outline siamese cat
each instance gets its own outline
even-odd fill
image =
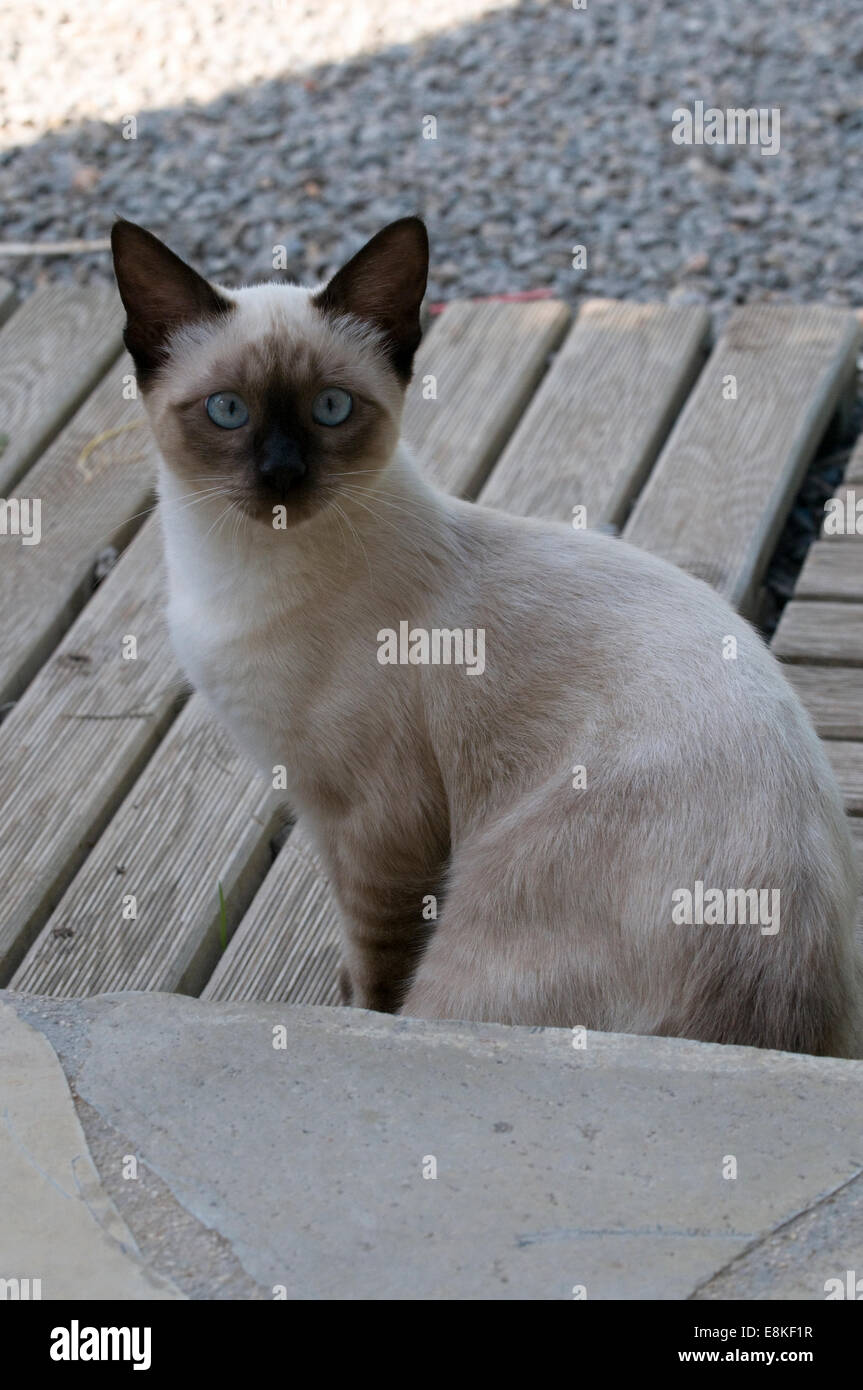
[[[860,981],[854,943],[856,879],[840,794],[808,717],[757,634],[708,585],[616,538],[501,513],[439,493],[420,475],[399,435],[402,406],[418,344],[428,262],[427,230],[410,216],[385,227],[323,286],[271,284],[232,291],[209,283],[147,231],[123,220],[112,229],[116,275],[128,318],[125,336],[161,455],[159,486],[173,644],[189,679],[266,775],[284,765],[290,794],[327,866],[343,921],[343,996],[356,1006],[417,1016],[654,1034],[830,1055],[858,1054]],[[483,662],[458,661],[457,635],[483,635]]]

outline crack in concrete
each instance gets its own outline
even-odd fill
[[[664,1227],[660,1225],[632,1228],[560,1228],[516,1236],[517,1248],[526,1248],[534,1244],[549,1243],[583,1237],[640,1236],[655,1237],[718,1239],[758,1241],[757,1233],[697,1228],[680,1228]]]
[[[136,1244],[139,1257],[157,1275],[169,1280],[191,1299],[271,1300],[273,1290],[251,1277],[229,1239],[215,1227],[207,1225],[185,1205],[133,1140],[80,1094],[74,1105],[105,1194],[113,1201]],[[118,1154],[135,1154],[139,1174],[133,1184],[121,1176],[116,1161]]]
[[[697,1284],[686,1297],[686,1301],[690,1301],[716,1281],[729,1273],[736,1265],[750,1256],[774,1237],[781,1234],[788,1228],[806,1216],[814,1213],[856,1182],[863,1174],[863,1164],[853,1174],[833,1188],[780,1222],[753,1240],[751,1244],[714,1272],[706,1279]]]

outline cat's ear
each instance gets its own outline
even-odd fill
[[[428,236],[423,222],[418,217],[407,217],[391,223],[380,231],[349,261],[338,271],[314,301],[325,313],[350,314],[369,322],[382,331],[389,356],[395,370],[406,382],[410,378],[413,358],[421,338],[420,309],[427,282],[429,253]]]
[[[124,341],[140,373],[146,376],[164,361],[166,342],[172,331],[186,324],[230,312],[235,306],[149,231],[129,221],[119,220],[113,225],[111,237],[114,268],[120,294],[127,316]]]

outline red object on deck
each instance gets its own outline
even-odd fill
[[[489,302],[493,301],[508,302],[526,302],[553,298],[553,290],[549,287],[542,287],[537,289],[518,292],[470,297],[471,302]],[[428,311],[431,316],[441,313],[447,306],[448,301],[433,302],[428,307]]]

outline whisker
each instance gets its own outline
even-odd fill
[[[348,559],[348,550],[346,540],[346,534],[342,522],[343,518],[346,520],[345,514],[335,501],[329,503],[333,507],[336,517],[338,523],[343,550],[343,569]]]
[[[186,499],[181,503],[176,504],[173,510],[177,512],[188,510],[206,500],[218,497],[231,497],[231,493],[221,487],[217,489],[211,489],[206,492],[191,497],[191,499]]]
[[[383,505],[391,508],[413,520],[423,523],[423,518],[407,508],[400,506],[386,497],[375,492],[361,494],[364,501],[370,501],[377,500]],[[360,496],[348,486],[342,489],[345,495],[350,497],[352,501],[360,504]]]
[[[224,518],[231,510],[233,506],[233,502],[229,502],[228,506],[211,525],[205,534],[204,539],[207,539],[216,526],[220,524]]]
[[[219,522],[216,533],[216,537],[220,534],[224,526],[226,517],[229,517],[231,512],[235,512],[236,508],[233,502],[229,502],[228,507]]]
[[[156,496],[154,501],[147,507],[125,519],[126,524],[141,517],[153,515],[160,506],[165,506],[164,501]],[[96,545],[98,546],[109,541],[113,533],[105,533],[102,537],[97,540]],[[185,495],[187,497],[196,497],[206,495],[201,493],[196,492]],[[182,498],[180,500],[186,500]]]
[[[397,527],[388,521],[388,520],[377,513],[363,501],[359,497],[351,496],[352,503],[361,507],[371,515],[375,521],[381,524],[386,525],[400,535],[403,533]]]
[[[347,484],[343,490],[347,493],[353,488],[356,494],[372,499],[376,497],[382,500],[387,500],[394,504],[398,502],[413,502],[414,507],[425,512],[430,516],[439,516],[438,508],[431,504],[405,497],[404,493],[391,492],[379,487],[363,489],[357,485]],[[335,480],[350,476],[348,473],[339,475],[330,475],[328,481]]]
[[[247,512],[239,506],[235,506],[236,518],[232,531],[231,540],[232,547],[238,541],[249,519]]]
[[[350,519],[337,502],[333,502],[332,504],[340,516],[343,517],[355,538],[363,553],[369,577],[370,588],[374,590],[374,584],[370,562],[366,548],[359,534]]]

